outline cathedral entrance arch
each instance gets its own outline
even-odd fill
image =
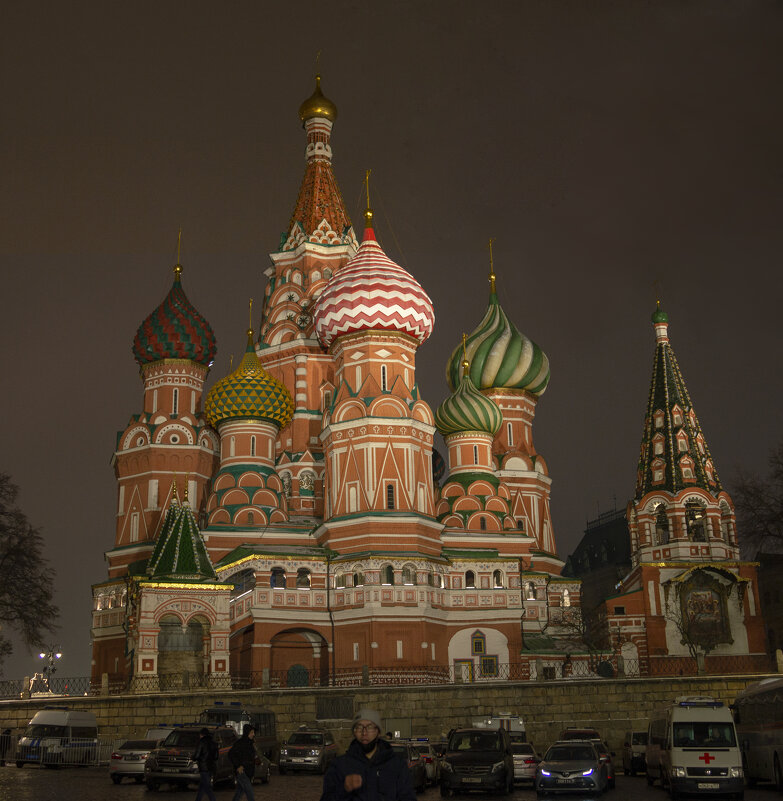
[[[270,641],[271,650],[270,659],[270,683],[274,686],[287,687],[316,686],[328,684],[329,678],[329,653],[326,640],[318,632],[305,628],[291,628],[277,633]]]
[[[193,684],[200,685],[207,670],[209,634],[210,630],[209,621],[197,615],[184,624],[177,615],[167,614],[160,619],[160,632],[158,638],[158,674],[161,688],[187,686]]]

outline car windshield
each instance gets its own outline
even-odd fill
[[[499,741],[497,733],[471,732],[458,732],[451,736],[449,744],[449,751],[482,750],[499,750]]]
[[[592,749],[585,746],[554,746],[547,751],[546,761],[595,761],[595,753]]]
[[[61,738],[66,736],[66,727],[56,725],[39,724],[28,726],[25,732],[25,736],[34,738],[49,737],[59,737]]]
[[[200,736],[198,731],[189,731],[175,730],[167,736],[162,745],[166,747],[175,747],[196,749]]]
[[[730,723],[691,722],[687,723],[673,723],[673,742],[675,747],[695,747],[699,748],[712,747],[730,747],[735,746],[734,726]]]
[[[288,741],[289,744],[294,745],[319,745],[323,744],[323,734],[317,733],[298,732],[291,735]]]
[[[531,745],[522,743],[512,743],[511,748],[513,754],[534,755],[534,750]]]
[[[646,745],[648,739],[647,732],[639,732],[633,734],[632,741],[632,745]]]
[[[119,750],[138,750],[145,751],[154,749],[156,745],[156,740],[129,740],[122,744]]]

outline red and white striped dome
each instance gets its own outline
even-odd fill
[[[422,343],[433,333],[434,313],[432,301],[417,281],[404,269],[388,258],[377,242],[372,228],[368,227],[357,253],[325,286],[317,301],[314,313],[315,330],[322,345],[328,348],[335,339],[343,335],[365,330],[388,330],[404,332]]]

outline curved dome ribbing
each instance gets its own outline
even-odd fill
[[[434,312],[432,302],[421,286],[409,273],[386,256],[376,240],[372,228],[367,228],[362,242],[355,256],[327,283],[317,301],[314,313],[315,330],[322,345],[327,348],[339,336],[364,330],[390,330],[405,333],[423,343],[432,332],[434,325]]]
[[[469,372],[465,372],[456,391],[439,406],[435,414],[435,424],[438,430],[443,436],[470,431],[486,433],[494,436],[501,427],[503,420],[502,412],[493,400],[481,394],[471,380]]]
[[[515,325],[509,320],[500,305],[496,294],[492,291],[486,314],[477,328],[466,339],[466,356],[470,363],[470,376],[475,386],[481,390],[493,388],[523,389],[535,395],[540,395],[545,391],[550,375],[548,358],[536,344],[519,332]],[[453,390],[458,386],[462,359],[462,343],[453,352],[447,365],[446,374],[448,385]]]
[[[210,424],[215,427],[225,420],[237,418],[252,418],[265,420],[275,424],[282,429],[289,423],[293,415],[294,405],[288,389],[265,370],[255,352],[251,329],[248,333],[248,344],[247,349],[238,368],[215,384],[208,394],[205,403],[205,414]]]
[[[166,359],[186,359],[208,366],[212,363],[216,350],[215,336],[208,322],[192,305],[186,296],[181,285],[181,267],[177,264],[173,286],[163,301],[140,325],[133,342],[133,352],[137,363],[141,366]]]

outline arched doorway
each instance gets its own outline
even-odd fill
[[[296,687],[325,685],[329,683],[329,654],[326,640],[318,633],[308,629],[293,628],[278,633],[271,639],[270,670],[270,683],[274,686],[289,686]]]
[[[161,689],[202,684],[207,656],[205,650],[209,637],[209,621],[194,617],[185,624],[175,615],[171,614],[161,618],[158,639],[158,673]]]

